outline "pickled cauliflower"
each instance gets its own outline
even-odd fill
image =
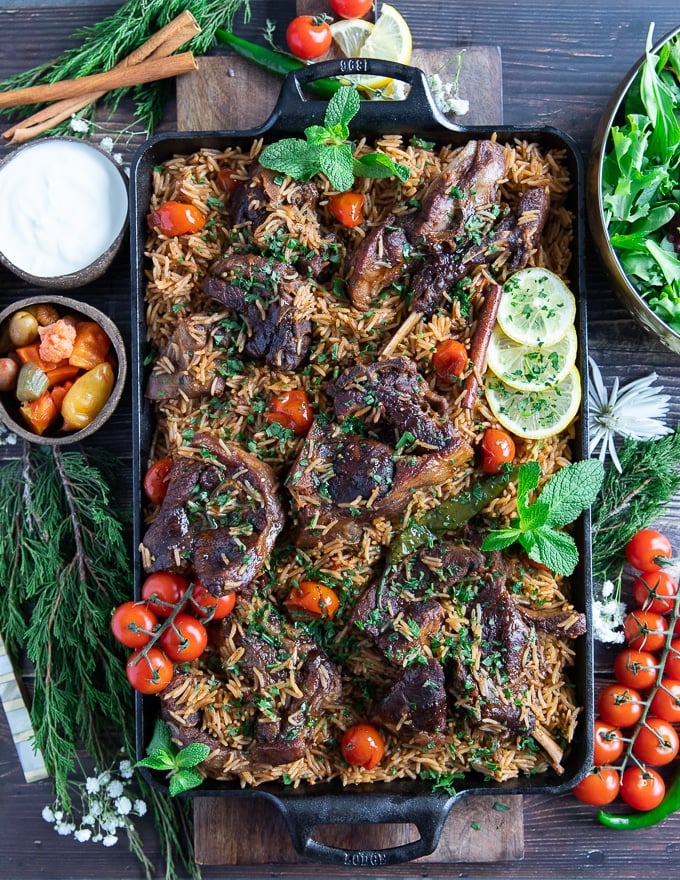
[[[40,337],[39,356],[44,362],[55,363],[70,357],[73,351],[76,334],[76,328],[70,323],[62,319],[58,320],[44,327],[39,327],[38,332]]]

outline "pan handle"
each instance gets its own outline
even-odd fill
[[[334,77],[342,78],[356,74],[387,77],[404,82],[409,86],[408,93],[403,100],[365,100],[361,102],[360,110],[350,124],[354,128],[371,128],[378,125],[381,133],[402,133],[409,130],[434,130],[443,127],[456,131],[463,130],[448,119],[439,109],[430,90],[425,72],[416,67],[378,59],[344,58],[310,64],[288,73],[283,82],[278,100],[266,127],[281,132],[301,133],[311,123],[321,123],[327,104],[326,100],[304,98],[304,87],[316,79]]]
[[[365,794],[337,799],[331,797],[306,794],[301,798],[292,797],[276,801],[288,828],[294,848],[301,855],[313,858],[322,863],[353,867],[377,867],[400,864],[429,854],[436,849],[449,811],[457,797],[434,794],[411,796]],[[363,824],[415,824],[420,835],[418,840],[385,849],[343,849],[322,843],[312,838],[315,827],[322,825]]]

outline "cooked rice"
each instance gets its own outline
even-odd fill
[[[167,342],[179,318],[197,314],[219,326],[224,321],[236,334],[226,348],[208,346],[194,365],[200,375],[216,357],[222,359],[227,389],[220,398],[178,399],[156,404],[156,434],[149,461],[182,448],[200,430],[243,444],[275,469],[282,480],[305,439],[275,436],[262,415],[273,392],[305,387],[316,412],[328,411],[323,381],[333,366],[348,367],[366,352],[379,353],[404,321],[408,309],[397,291],[391,288],[363,315],[328,289],[309,283],[300,295],[312,321],[313,339],[308,368],[296,373],[280,372],[239,358],[245,343],[244,329],[235,327],[230,310],[203,296],[201,285],[206,272],[234,240],[244,240],[244,231],[228,229],[223,222],[223,193],[215,177],[225,167],[246,180],[262,146],[256,141],[248,154],[235,147],[175,157],[154,170],[151,209],[177,196],[194,203],[210,218],[202,233],[169,238],[150,233],[147,246],[149,264],[146,300],[149,346],[156,352]],[[488,719],[475,729],[458,716],[450,722],[445,746],[389,735],[384,760],[371,772],[345,765],[337,744],[345,727],[362,720],[371,689],[395,679],[397,673],[368,639],[347,623],[348,613],[339,615],[329,653],[333,660],[342,659],[343,699],[316,722],[308,756],[289,765],[254,771],[238,753],[250,744],[244,685],[237,675],[242,651],[232,638],[253,607],[242,601],[232,616],[232,631],[219,650],[221,676],[200,672],[180,678],[170,695],[186,715],[202,707],[204,729],[235,752],[221,774],[249,786],[280,778],[295,786],[335,778],[349,783],[445,775],[473,769],[498,780],[546,770],[550,761],[530,737],[510,737],[502,725]],[[279,604],[292,585],[308,578],[310,572],[333,583],[346,610],[380,569],[383,552],[402,523],[470,486],[471,465],[438,487],[414,493],[400,524],[379,518],[366,528],[359,546],[334,536],[332,526],[319,549],[283,548],[259,582]],[[569,265],[572,218],[564,203],[571,184],[560,151],[543,152],[535,143],[518,142],[507,145],[509,173],[501,188],[502,199],[513,208],[525,186],[548,186],[552,205],[541,245],[531,262],[565,276]],[[579,710],[566,672],[575,659],[571,640],[540,632],[525,652],[526,709],[534,712],[537,723],[565,748],[572,738]],[[410,169],[409,181],[400,188],[391,180],[357,180],[366,197],[366,226],[337,232],[350,249],[391,211],[403,212],[450,158],[452,147],[432,149],[407,143],[397,134],[381,138],[376,145]],[[431,377],[430,357],[438,341],[451,336],[469,342],[479,300],[474,293],[467,315],[457,299],[429,320],[422,319],[394,353],[412,358],[426,377]],[[516,562],[510,582],[520,603],[549,609],[568,600],[568,582]],[[470,648],[479,663],[481,626],[478,606],[468,607],[466,617],[448,595],[438,596],[445,615],[436,655],[442,658],[465,638],[472,639]],[[275,210],[254,234],[260,244],[283,227],[306,247],[319,249],[324,233],[314,212],[288,205]],[[546,477],[569,462],[572,432],[540,442],[517,440],[517,461],[538,460]],[[460,389],[454,386],[448,396],[456,427],[477,445],[485,428],[497,424],[482,400],[473,414],[456,407]],[[504,521],[515,513],[515,488],[511,485],[485,512]],[[294,657],[279,701],[299,696]],[[492,274],[502,282],[505,272],[502,252]],[[487,267],[475,271],[473,290],[478,290]],[[327,193],[320,200],[318,211],[324,213]],[[284,186],[292,192],[298,184],[290,180]]]

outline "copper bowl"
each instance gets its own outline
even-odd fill
[[[43,294],[29,297],[15,302],[0,311],[0,338],[7,322],[14,313],[32,306],[43,304],[52,305],[62,316],[68,313],[96,323],[102,328],[109,338],[116,362],[114,384],[110,395],[103,407],[91,422],[81,429],[67,432],[49,428],[41,435],[30,430],[19,409],[20,405],[13,391],[0,391],[0,420],[10,432],[34,444],[50,446],[63,446],[76,443],[89,437],[101,428],[113,414],[123,393],[127,370],[127,356],[123,338],[115,323],[104,313],[88,304],[60,295],[48,295]]]
[[[641,294],[633,279],[626,274],[611,243],[606,223],[602,192],[602,180],[603,162],[610,146],[610,134],[612,126],[621,124],[625,117],[625,99],[645,60],[644,53],[623,79],[598,124],[592,146],[587,178],[587,209],[590,230],[614,290],[623,304],[643,327],[671,351],[680,354],[680,334],[656,314]],[[662,45],[680,33],[680,26],[666,35],[651,50],[656,54]]]

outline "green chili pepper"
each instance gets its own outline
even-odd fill
[[[602,810],[598,811],[598,820],[604,825],[611,828],[623,830],[631,830],[648,827],[658,823],[674,812],[680,810],[680,774],[678,774],[668,789],[662,802],[655,808],[649,811],[632,814],[611,814]]]
[[[272,73],[283,76],[294,70],[298,70],[305,66],[304,62],[284,53],[248,41],[222,29],[217,29],[215,35],[219,43],[227,46],[241,56],[257,64]],[[322,78],[309,83],[304,87],[314,94],[324,98],[330,98],[342,86],[338,80],[327,78]]]

